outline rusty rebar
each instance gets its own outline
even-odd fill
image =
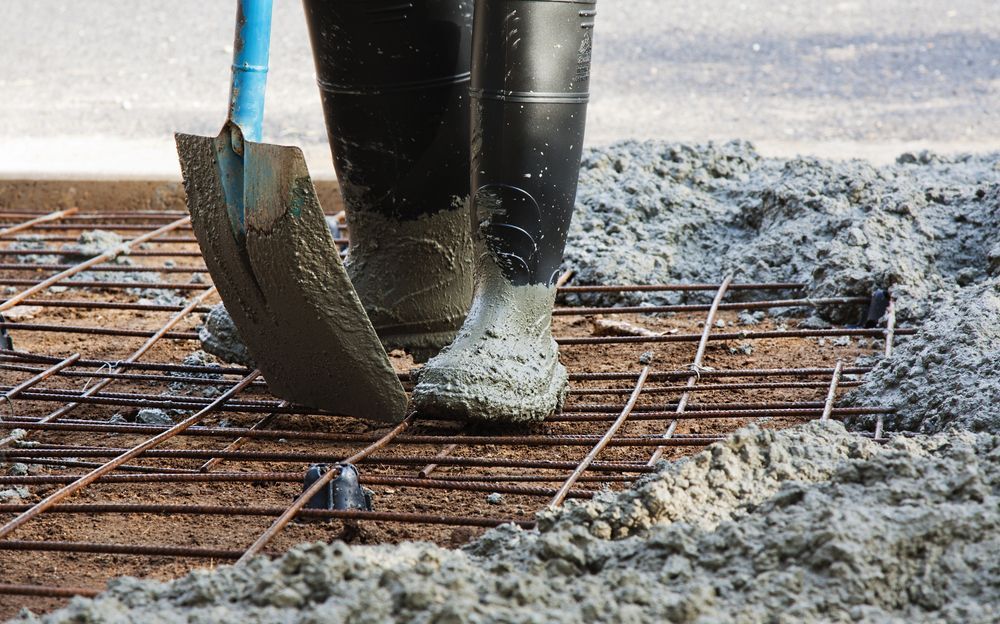
[[[580,315],[635,314],[677,313],[707,311],[711,308],[711,304],[676,304],[678,305],[646,306],[562,307],[553,309],[554,316]],[[717,309],[724,310],[736,310],[763,309],[787,307],[817,307],[823,305],[835,305],[866,304],[871,300],[866,297],[838,297],[836,298],[808,298],[742,302],[722,304]]]
[[[4,237],[36,226],[49,221],[58,220],[76,213],[79,209],[75,206],[67,209],[52,212],[32,218],[26,221],[0,229],[0,237]]]
[[[125,359],[117,363],[112,372],[122,372],[131,364],[138,360],[174,327],[178,324],[196,307],[209,297],[215,294],[216,288],[212,286],[196,297],[189,301],[185,307],[173,316],[156,331],[152,333],[143,344]],[[82,392],[75,400],[52,412],[40,422],[50,422],[60,418],[78,407],[80,399],[93,396],[114,382],[114,378],[104,378]]]
[[[686,284],[677,283],[673,284],[631,285],[590,285],[568,286],[558,289],[560,294],[624,292],[692,291],[717,291],[721,284],[696,283]],[[729,290],[797,290],[805,288],[809,285],[801,282],[768,282],[764,283],[738,283],[730,285]]]
[[[286,507],[239,506],[235,507],[214,505],[92,503],[57,505],[50,512],[75,514],[80,513],[163,514],[246,516],[276,516],[285,511]],[[427,513],[342,510],[303,509],[299,517],[321,519],[362,520],[389,522],[467,526],[493,527],[508,523],[531,527],[535,522],[527,519],[482,517]],[[29,550],[179,556],[212,557],[217,550],[163,545],[98,544],[89,542],[36,541],[9,540],[0,542],[0,550]],[[22,508],[28,505],[6,505],[0,505],[0,513],[8,508]],[[233,556],[225,558],[237,558],[243,551],[231,550]]]
[[[71,598],[76,596],[91,597],[96,597],[104,590],[77,587],[73,587],[20,584],[14,584],[0,583],[0,595],[14,595],[59,598]]]
[[[194,471],[174,472],[169,469],[142,467],[148,470],[160,470],[160,472],[150,472],[139,474],[122,474],[117,472],[103,476],[95,483],[102,484],[202,483],[302,483],[303,472],[214,472],[206,473]],[[424,479],[432,483],[460,483],[464,484],[481,483],[491,486],[500,483],[564,482],[565,477],[560,475],[516,474],[462,474],[460,478],[436,477]],[[38,475],[0,476],[0,485],[46,485],[72,483],[84,474],[69,474],[61,475],[47,474]],[[397,481],[421,481],[412,477],[391,475],[363,475],[359,477],[361,483],[367,485],[395,485]],[[629,483],[634,479],[630,476],[615,474],[583,475],[577,481],[601,484],[610,483]]]
[[[238,560],[237,565],[244,563],[257,554],[293,519],[302,511],[308,501],[318,493],[339,474],[339,469],[331,469],[322,475],[294,501],[254,543],[250,545]],[[410,414],[380,439],[351,456],[336,463],[349,464],[361,461],[368,457],[374,452],[387,444],[395,437],[407,429],[413,421],[413,415]]]
[[[811,337],[872,336],[883,337],[886,332],[881,329],[846,328],[844,329],[818,329],[771,331],[749,331],[718,333],[711,336],[711,341],[778,339]],[[599,344],[657,343],[668,342],[695,342],[700,340],[701,334],[672,334],[668,335],[644,336],[592,336],[556,338],[557,344],[565,346]],[[908,328],[894,330],[896,335],[913,335],[917,330]]]
[[[311,464],[316,463],[358,463],[391,466],[422,466],[435,461],[441,465],[491,468],[510,468],[574,470],[579,462],[547,459],[521,459],[490,457],[464,457],[452,456],[440,458],[426,455],[373,455],[350,462],[345,462],[343,453],[297,451],[293,452],[261,451],[223,451],[216,449],[153,449],[131,455],[151,459],[187,459],[202,460],[216,457],[253,462],[281,462]],[[68,457],[85,458],[118,457],[124,454],[120,448],[18,448],[0,451],[0,457],[11,459],[53,458]],[[716,440],[701,438],[675,438],[665,441],[659,438],[633,438],[622,441],[622,445],[639,446],[654,446],[658,443],[676,446],[704,446]],[[593,470],[646,472],[649,467],[642,463],[626,462],[595,462],[591,465]],[[576,440],[576,445],[590,445],[581,440]],[[619,445],[619,439],[614,439],[610,444]]]
[[[834,369],[822,413],[820,417],[820,421],[826,421],[829,419],[833,409],[838,385],[842,372],[843,364],[841,360],[838,360]]]
[[[688,376],[685,385],[686,389],[679,398],[675,410],[676,414],[683,415],[688,405],[691,393],[690,389],[694,387],[699,379],[712,327],[719,309],[733,279],[733,274],[728,274],[723,280],[718,289],[708,310],[702,332],[691,368],[692,374]],[[680,419],[674,419],[669,422],[667,429],[662,436],[665,440],[673,437]],[[652,466],[659,462],[663,454],[663,447],[658,447],[653,452],[647,463]]]
[[[607,447],[613,437],[624,424],[638,400],[644,384],[651,370],[652,353],[647,356],[648,361],[640,373],[630,398],[619,415],[606,432],[581,461],[565,481],[549,503],[549,508],[555,508],[562,504],[572,487],[580,477],[596,459],[602,450]]]
[[[19,396],[25,391],[80,359],[80,353],[75,353],[57,363],[18,385],[4,392],[2,399],[8,403]],[[0,438],[0,449],[17,439],[12,434],[4,438]]]
[[[237,394],[261,373],[258,369],[253,372],[220,396],[208,406],[162,433],[135,446],[74,482],[59,489],[10,521],[0,528],[0,540],[4,539],[17,528],[59,502],[82,489],[103,475],[112,471],[118,466],[182,432],[186,429],[196,424],[215,408]]]
[[[178,227],[190,223],[190,217],[184,217],[164,226],[118,245],[106,251],[47,278],[35,284],[0,303],[0,313],[17,305],[23,300],[91,267],[113,258],[122,253],[126,253],[132,245],[137,245],[162,235]]]

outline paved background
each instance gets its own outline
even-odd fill
[[[884,162],[903,150],[979,151],[1000,149],[1000,3],[995,0],[698,0],[599,0],[588,143],[599,144],[630,137],[692,140],[743,138],[755,141],[766,154],[809,153],[836,157],[861,156]],[[4,0],[0,34],[0,175],[178,177],[171,136],[175,130],[214,134],[224,120],[234,15],[233,0]],[[265,140],[303,145],[315,176],[332,176],[302,9],[298,0],[276,0]]]

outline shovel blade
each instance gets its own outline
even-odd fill
[[[286,400],[340,414],[386,422],[400,422],[406,413],[406,395],[350,282],[320,206],[300,149],[244,142],[245,216],[246,237],[239,236],[231,222],[218,159],[223,150],[231,150],[227,128],[217,138],[178,134],[176,140],[194,230],[212,278],[240,334],[273,394]]]

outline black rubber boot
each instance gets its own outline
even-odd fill
[[[468,101],[472,0],[304,0],[329,138],[346,210],[350,246],[345,268],[385,348],[405,348],[420,362],[451,341],[469,309],[473,287],[473,252],[468,201]]]
[[[476,420],[525,421],[542,420],[561,406],[567,378],[551,333],[551,315],[557,277],[575,201],[588,97],[591,46],[596,0],[477,0],[473,38],[471,183],[477,245],[476,288],[472,308],[455,341],[421,369],[413,396],[414,405],[421,412],[453,415]]]

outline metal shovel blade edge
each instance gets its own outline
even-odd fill
[[[239,332],[273,394],[288,401],[331,412],[384,422],[399,422],[406,414],[406,395],[350,281],[323,215],[301,149],[244,141],[246,238],[240,241],[231,224],[218,157],[222,150],[231,150],[228,128],[216,138],[182,134],[175,136],[193,228],[212,278]]]

